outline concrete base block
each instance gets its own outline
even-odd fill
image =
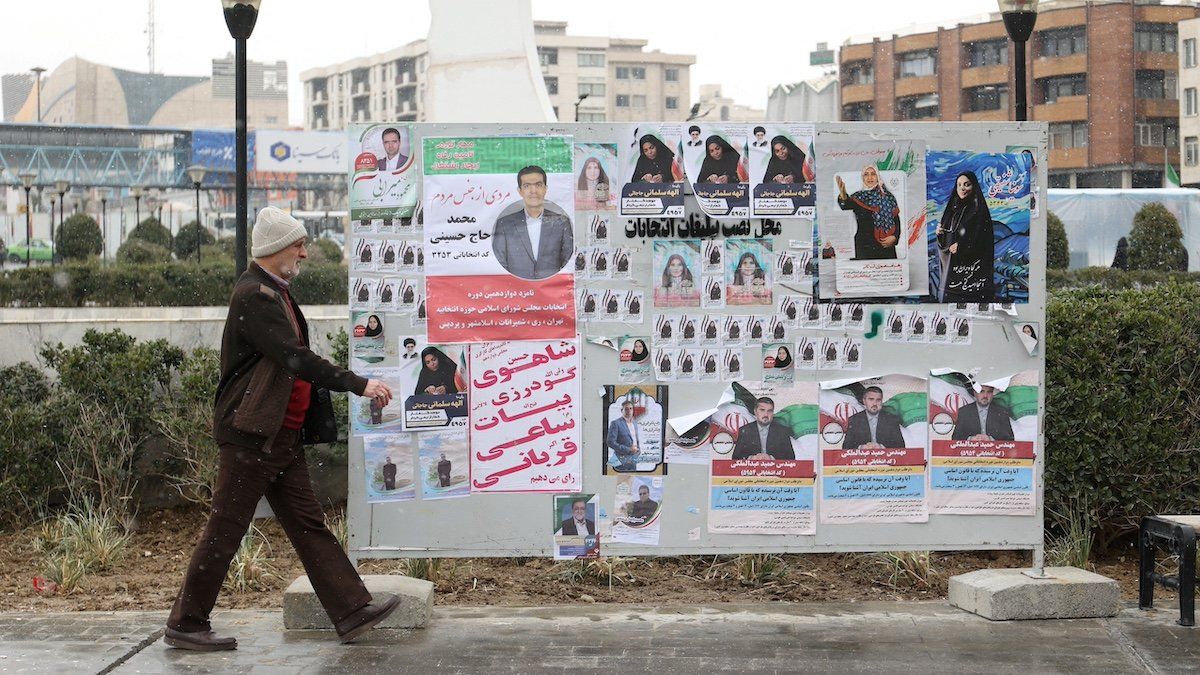
[[[951,605],[995,621],[1006,620],[1087,618],[1116,616],[1120,608],[1120,589],[1116,581],[1088,571],[1073,567],[1048,567],[1044,572],[1052,578],[1036,579],[1025,575],[1021,569],[986,569],[951,577],[949,581],[948,600]]]
[[[363,575],[363,581],[375,600],[395,593],[400,599],[400,605],[389,617],[379,624],[377,628],[424,628],[432,616],[434,586],[431,582],[398,575]],[[284,625],[286,629],[333,629],[332,623],[318,599],[307,576],[300,576],[284,591],[283,608]]]

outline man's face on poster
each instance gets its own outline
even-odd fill
[[[642,502],[646,502],[649,500],[650,492],[648,487],[644,485],[639,487],[639,500]]]
[[[764,140],[765,136],[765,132],[759,131],[754,133],[756,141],[760,143]]]
[[[772,423],[774,414],[774,407],[772,404],[760,402],[756,405],[755,412],[755,416],[758,423],[765,426]]]
[[[384,150],[388,157],[394,157],[399,154],[400,150],[401,141],[399,133],[393,132],[387,132],[382,136]]]
[[[879,414],[877,413],[881,410],[883,397],[879,392],[873,391],[869,391],[864,394],[863,399],[863,403],[868,413],[872,415]]]
[[[542,175],[536,172],[534,173],[528,173],[520,177],[519,191],[527,211],[537,211],[544,207],[547,188],[546,182]]]
[[[634,415],[634,408],[633,404],[629,402],[625,402],[622,406],[622,416],[625,420],[629,421],[633,419]]]
[[[995,391],[994,387],[984,385],[976,395],[976,402],[983,407],[989,406],[994,397]]]
[[[582,501],[577,501],[572,504],[572,510],[573,518],[578,521],[584,521],[586,518],[586,502]]]

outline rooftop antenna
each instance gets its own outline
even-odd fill
[[[148,35],[148,45],[149,73],[155,73],[155,4],[154,0],[149,0],[148,19],[148,26],[146,32]]]

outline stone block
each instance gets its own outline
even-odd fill
[[[1120,608],[1120,589],[1116,581],[1088,571],[1073,567],[1049,567],[1044,570],[1050,578],[1038,579],[1025,575],[1021,569],[986,569],[951,577],[949,581],[948,600],[951,605],[995,621],[1008,620],[1087,618],[1116,616]]]
[[[400,605],[389,617],[379,624],[377,628],[424,628],[432,616],[434,586],[431,582],[400,575],[363,575],[363,581],[375,600],[395,593],[400,599]],[[333,629],[332,623],[318,599],[307,576],[300,576],[284,591],[283,604],[284,627],[288,629]]]

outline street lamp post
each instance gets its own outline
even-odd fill
[[[30,192],[37,177],[36,173],[27,171],[20,174],[19,177],[25,192],[27,230],[26,245],[26,267],[30,267],[30,253],[32,242],[32,218],[30,200]]]
[[[579,108],[581,104],[585,99],[589,98],[590,94],[589,93],[585,93],[580,95],[574,105],[575,117],[574,121],[579,122]]]
[[[36,82],[36,99],[37,111],[36,118],[38,123],[42,123],[41,90],[42,72],[43,74],[47,69],[40,67],[35,67],[30,70],[35,74]]]
[[[192,181],[195,192],[196,221],[197,225],[196,235],[197,237],[197,263],[201,263],[201,250],[204,230],[203,225],[203,221],[200,208],[200,192],[201,184],[206,173],[205,167],[200,165],[192,165],[186,170]]]
[[[108,191],[105,187],[100,190],[101,212],[102,249],[102,261],[107,263],[107,223],[106,208],[108,197]]]
[[[65,195],[71,186],[67,180],[58,180],[55,184],[55,189],[59,196],[59,230],[61,231],[63,225],[65,206]],[[55,265],[56,251],[56,243],[53,216],[53,212],[51,215],[51,265]]]
[[[998,0],[999,7],[1008,34],[1015,46],[1014,83],[1016,88],[1015,97],[1015,121],[1026,121],[1028,116],[1026,62],[1026,44],[1036,23],[1038,0]]]
[[[239,277],[246,270],[248,205],[247,130],[247,119],[246,44],[254,29],[262,0],[221,0],[225,21],[231,36],[235,41],[235,104],[236,204],[235,257],[236,273]]]
[[[143,188],[139,186],[130,187],[130,195],[134,197],[135,201],[135,229],[140,223],[140,202],[143,195]],[[125,237],[124,226],[121,233],[121,239],[123,244]]]

